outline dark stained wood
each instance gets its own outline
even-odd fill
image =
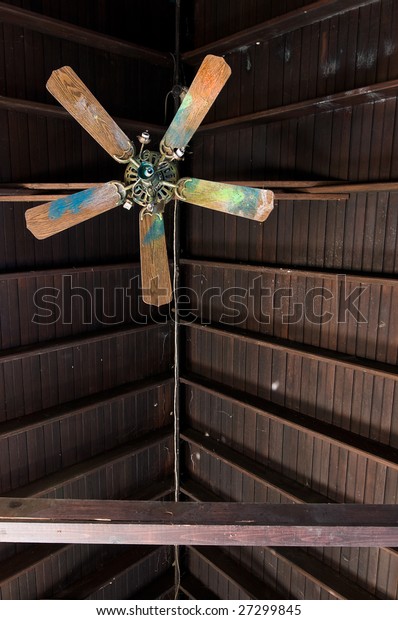
[[[239,406],[243,409],[247,407],[252,409],[258,413],[298,431],[302,431],[308,434],[365,457],[376,461],[392,469],[398,469],[398,454],[397,449],[389,447],[330,424],[312,418],[258,398],[237,390],[226,388],[222,384],[202,378],[196,375],[182,375],[181,382],[187,385],[201,389],[226,401]]]
[[[233,561],[233,559],[222,550],[204,546],[197,548],[190,547],[189,552],[197,555],[207,563],[212,566],[219,572],[224,575],[227,579],[236,585],[253,600],[273,600],[282,598],[280,593],[274,591],[254,575],[248,571],[242,566]]]
[[[18,112],[43,116],[48,118],[67,119],[72,119],[69,113],[61,107],[56,105],[14,98],[4,96],[0,96],[0,110],[5,110],[11,112]],[[152,123],[148,123],[127,119],[115,118],[116,123],[131,132],[136,131],[140,132],[147,130],[152,134],[162,134],[166,130],[163,126]]]
[[[115,54],[120,54],[127,57],[139,59],[149,63],[167,67],[170,67],[172,60],[169,55],[155,50],[92,31],[67,22],[52,18],[48,16],[30,11],[1,2],[0,5],[0,19],[7,23],[32,30],[91,47]]]
[[[296,118],[323,112],[329,112],[366,103],[372,103],[375,99],[382,100],[396,96],[398,92],[398,80],[390,80],[392,81],[382,83],[374,84],[368,86],[326,96],[272,108],[248,114],[207,123],[198,128],[198,133],[202,134],[219,131],[225,131],[231,129],[239,129],[248,125],[259,123],[268,123]]]
[[[54,500],[17,498],[0,500],[0,510],[2,525],[0,539],[4,541],[37,542],[77,542],[131,544],[186,544],[188,540],[197,545],[239,545],[243,546],[256,544],[284,546],[367,546],[396,545],[398,541],[396,510],[394,505],[287,505],[273,505],[230,503],[201,503],[197,504],[166,502],[124,502],[97,500]]]
[[[180,585],[180,590],[185,594],[191,599],[196,600],[217,600],[219,597],[202,583],[196,577],[189,573],[185,573],[182,578]]]
[[[87,599],[92,595],[102,589],[112,581],[127,573],[131,569],[133,565],[138,565],[144,561],[150,556],[158,553],[158,548],[149,546],[143,546],[135,545],[122,554],[116,556],[116,557],[94,573],[89,574],[84,578],[73,584],[68,588],[61,590],[55,598],[69,600],[82,600]]]
[[[183,53],[182,59],[190,63],[196,63],[207,53],[213,53],[224,54],[244,46],[250,45],[259,41],[264,42],[295,30],[335,16],[340,15],[362,6],[374,3],[377,0],[352,0],[344,2],[344,0],[318,0],[269,20],[210,43],[199,48]]]
[[[135,600],[154,600],[162,598],[167,598],[167,594],[174,594],[175,589],[174,582],[174,571],[171,567],[161,575],[153,580],[135,594]]]
[[[85,461],[79,463],[65,468],[37,481],[31,483],[24,486],[20,486],[14,491],[7,491],[7,497],[21,497],[42,496],[70,483],[78,481],[92,472],[109,466],[132,456],[147,451],[152,447],[162,443],[166,443],[172,436],[170,428],[164,428],[148,433],[136,440],[119,446],[111,450],[106,451],[98,456],[91,457]]]
[[[197,447],[206,452],[216,459],[220,460],[241,473],[275,491],[290,501],[308,503],[324,503],[328,500],[326,496],[307,488],[303,485],[281,474],[270,467],[256,462],[235,450],[207,437],[193,429],[186,429],[181,432],[181,439]],[[184,489],[187,494],[191,494],[196,490],[188,484]],[[209,498],[205,501],[215,501]]]

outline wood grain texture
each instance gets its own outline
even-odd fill
[[[210,109],[218,95],[228,79],[231,73],[231,69],[223,58],[211,55],[207,55],[202,63],[181,105],[167,131],[163,139],[165,146],[173,149],[178,148],[185,148]]]
[[[120,195],[115,184],[110,182],[48,203],[27,210],[25,214],[26,223],[27,227],[37,239],[44,239],[78,224],[116,207],[120,200]]]
[[[181,179],[179,186],[183,188],[180,194],[183,199],[193,204],[206,208],[242,217],[259,221],[265,221],[273,209],[274,195],[272,191],[214,182],[197,179]]]
[[[134,153],[134,147],[128,138],[76,74],[71,67],[65,66],[57,70],[53,71],[46,85],[48,90],[57,100],[104,149],[109,154],[120,159],[126,159]]]
[[[60,542],[122,544],[161,544],[229,545],[328,546],[377,546],[398,544],[398,528],[395,505],[384,505],[380,506],[347,504],[267,505],[260,503],[206,503],[144,502],[105,500],[78,500],[5,498],[0,500],[1,528],[0,541],[37,542]]]
[[[167,252],[163,217],[156,215],[145,214],[142,210],[140,214],[139,226],[140,232],[141,285],[142,287],[142,297],[144,302],[150,305],[161,306],[170,302],[172,298],[172,290]]]

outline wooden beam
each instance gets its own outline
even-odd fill
[[[180,435],[181,439],[196,447],[262,485],[274,490],[286,499],[295,503],[318,503],[322,504],[333,501],[325,496],[293,480],[263,464],[259,463],[222,443],[211,439],[193,429],[189,428],[182,431]],[[184,493],[190,493],[193,498],[196,491],[191,482],[189,485],[184,485]],[[206,501],[216,501],[209,499]]]
[[[43,562],[57,556],[69,547],[69,545],[49,544],[38,544],[29,547],[18,553],[4,560],[0,564],[0,588],[6,585],[36,567]],[[174,484],[174,479],[170,477],[160,481],[156,481],[144,487],[138,488],[129,499],[136,501],[160,500],[172,493]]]
[[[375,461],[391,469],[398,470],[398,449],[387,445],[381,444],[371,439],[356,434],[315,418],[262,399],[258,397],[197,375],[187,374],[181,377],[181,383],[202,391],[237,406],[242,409],[248,408],[260,415],[296,430],[368,459]]]
[[[267,505],[260,503],[219,503],[141,502],[100,500],[13,499],[0,499],[0,542],[39,542],[54,543],[179,545],[278,546],[325,546],[374,547],[398,545],[397,505],[329,504],[298,505],[290,504]]]
[[[90,458],[84,461],[55,472],[21,487],[3,494],[9,497],[27,498],[34,497],[39,497],[85,477],[98,470],[105,468],[125,459],[139,454],[148,450],[152,447],[160,445],[169,442],[172,437],[172,427],[165,427],[151,432],[137,438],[133,441],[129,442]]]
[[[322,181],[303,181],[285,180],[281,181],[275,180],[253,181],[231,180],[216,179],[217,182],[224,182],[230,184],[248,186],[258,188],[275,189],[285,189],[287,194],[294,190],[299,190],[301,196],[303,192],[316,195],[327,194],[333,195],[340,194],[362,193],[398,191],[398,182],[392,181],[393,182],[350,183],[339,181],[332,181],[328,180]]]
[[[0,2],[0,20],[20,27],[29,29],[37,32],[97,49],[105,52],[122,55],[131,58],[136,58],[157,65],[168,67],[172,67],[172,59],[170,54],[152,49],[97,32],[35,12],[16,7],[4,2]]]
[[[17,347],[5,350],[0,353],[0,364],[18,360],[67,349],[87,344],[90,345],[121,336],[127,336],[153,330],[157,330],[163,327],[170,328],[170,322],[162,323],[149,323],[145,325],[129,325],[122,328],[111,328],[89,333],[85,333],[77,336],[57,339],[49,341],[45,341],[32,345]]]
[[[319,586],[337,599],[342,600],[374,600],[376,597],[356,584],[334,570],[313,556],[310,556],[302,550],[298,548],[276,547],[267,547],[265,552],[271,554],[289,565],[292,569]],[[192,497],[197,501],[215,501],[209,497],[214,497],[215,494],[196,482],[191,480],[186,480],[183,484],[181,491],[186,494],[186,483],[188,483],[188,495]],[[240,574],[238,570],[235,583],[240,587]],[[195,551],[201,554],[206,548],[203,547]],[[225,501],[222,497],[218,497],[218,501]],[[209,551],[214,551],[209,547]]]
[[[196,555],[207,564],[212,567],[229,581],[242,590],[252,600],[279,600],[286,597],[271,588],[243,566],[235,561],[231,556],[219,549],[209,546],[204,546],[199,548],[189,547],[189,552]]]
[[[125,398],[143,393],[147,393],[173,383],[173,375],[169,373],[158,376],[150,377],[146,379],[133,382],[126,384],[79,399],[65,403],[27,415],[16,418],[0,423],[0,441],[17,435],[23,433],[57,422],[65,421],[70,418],[82,415],[97,408],[117,402]]]
[[[315,268],[305,267],[307,268],[288,267],[275,264],[276,265],[253,264],[242,262],[239,263],[222,261],[216,259],[212,260],[187,258],[180,258],[180,265],[197,266],[207,268],[243,270],[247,273],[264,273],[282,276],[284,275],[292,277],[298,276],[309,278],[317,278],[330,279],[345,276],[347,282],[354,282],[360,284],[394,286],[398,286],[398,277],[394,274],[391,276],[387,274],[375,274],[360,272],[345,272],[334,270],[325,269],[321,270]]]
[[[366,103],[372,103],[379,102],[392,97],[396,97],[398,93],[398,79],[389,81],[321,97],[264,110],[248,114],[212,122],[200,126],[196,134],[214,133],[218,131],[227,131],[259,123],[264,124],[272,122],[288,120],[318,113],[328,112]]]
[[[372,3],[379,0],[318,0],[264,22],[209,43],[196,49],[183,53],[182,58],[185,62],[196,64],[207,54],[224,54],[234,51],[240,51],[239,48],[259,42],[263,43],[279,36],[318,22]]]
[[[34,114],[51,118],[57,118],[63,120],[70,120],[75,122],[71,115],[61,106],[2,96],[0,96],[0,110],[4,110],[21,113]],[[133,132],[141,132],[147,129],[150,134],[159,135],[163,135],[166,129],[166,127],[134,120],[115,118],[116,123],[128,131]]]
[[[218,596],[191,573],[184,573],[180,585],[180,589],[189,599],[194,600],[219,600]]]
[[[323,361],[344,368],[398,381],[398,366],[357,357],[334,351],[285,339],[278,338],[267,334],[249,332],[238,327],[219,324],[218,323],[202,324],[199,319],[194,322],[180,320],[180,324],[186,328],[227,338],[238,339],[243,342],[253,345],[265,347],[290,354],[298,355],[304,358],[319,361]]]
[[[54,598],[65,600],[84,600],[103,589],[111,583],[127,573],[134,567],[138,567],[144,562],[160,552],[160,547],[136,545],[129,548],[124,552],[106,560],[103,566],[92,572],[82,577],[68,587],[59,591]]]
[[[149,583],[137,592],[134,595],[134,600],[154,600],[162,598],[167,594],[174,593],[175,589],[174,576],[174,568],[169,568],[158,577]]]

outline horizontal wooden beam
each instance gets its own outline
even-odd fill
[[[105,544],[191,545],[266,546],[319,546],[378,547],[387,545],[398,546],[397,505],[326,504],[302,505],[282,504],[275,505],[238,503],[208,503],[142,502],[101,500],[15,499],[0,499],[0,542],[27,542]]]
[[[321,504],[333,501],[327,497],[296,481],[250,458],[220,442],[206,436],[191,428],[182,430],[180,435],[181,439],[210,455],[255,481],[275,491],[286,499],[295,503],[319,503]],[[184,492],[194,497],[196,491],[192,481],[189,485],[184,485]],[[218,501],[210,498],[206,501]]]
[[[0,110],[6,110],[10,112],[33,114],[50,118],[57,118],[63,120],[74,120],[70,114],[61,106],[2,96],[0,96]],[[166,127],[134,120],[115,118],[116,123],[126,130],[132,132],[148,130],[150,134],[161,135],[166,131]]]
[[[182,58],[185,62],[196,64],[207,54],[224,54],[234,51],[240,51],[239,48],[259,42],[265,42],[282,35],[315,23],[372,3],[379,0],[318,0],[246,29],[227,36],[190,51],[183,53]]]
[[[16,418],[0,423],[0,440],[2,440],[57,422],[61,422],[73,417],[82,415],[97,408],[112,404],[126,398],[143,393],[147,393],[173,383],[173,375],[167,374],[156,376],[126,384],[73,401],[68,402],[27,415]]]
[[[398,277],[394,274],[391,276],[387,274],[375,274],[360,272],[344,272],[335,270],[310,268],[286,267],[286,266],[266,264],[255,264],[242,262],[238,263],[234,262],[220,261],[216,259],[212,260],[196,258],[180,258],[180,265],[197,266],[207,268],[243,270],[247,273],[262,273],[282,276],[297,277],[332,279],[345,276],[347,282],[354,282],[360,284],[394,286],[398,286]]]
[[[172,435],[172,427],[166,427],[152,431],[134,440],[124,444],[83,461],[55,472],[21,487],[3,494],[2,496],[24,498],[39,497],[85,477],[96,471],[110,466],[118,462],[146,451],[155,446],[170,442]]]
[[[181,377],[182,383],[228,402],[242,409],[248,408],[260,415],[301,432],[363,457],[377,462],[391,469],[398,470],[398,449],[387,445],[381,444],[371,439],[356,434],[310,416],[286,408],[282,406],[219,383],[194,374],[187,374]]]
[[[265,189],[273,189],[275,196],[279,195],[277,190],[283,190],[282,196],[299,195],[301,200],[305,200],[304,193],[319,197],[316,200],[322,199],[326,200],[328,196],[333,196],[342,195],[345,199],[353,193],[385,192],[398,191],[398,182],[388,182],[354,183],[338,181],[297,181],[291,180],[287,181],[269,180],[233,180],[215,179],[215,181],[229,184],[246,186]]]
[[[172,67],[172,59],[170,54],[152,49],[97,32],[66,22],[14,6],[4,2],[0,2],[0,21],[39,32],[48,35],[97,49],[105,52],[122,55],[126,57],[135,58],[157,65],[168,67]]]
[[[398,79],[389,81],[351,90],[277,107],[208,123],[201,125],[196,132],[200,135],[236,129],[255,124],[264,124],[272,122],[288,120],[318,113],[328,112],[362,104],[379,102],[392,97],[396,97],[398,93]]]
[[[109,263],[93,265],[84,265],[76,267],[71,266],[59,267],[49,267],[45,269],[33,269],[26,271],[13,271],[2,273],[0,273],[0,281],[18,279],[22,279],[57,276],[72,276],[79,273],[88,273],[103,272],[117,270],[134,270],[138,269],[140,265],[139,261],[130,261],[132,262],[114,263]]]
[[[43,562],[59,555],[70,546],[66,544],[38,544],[29,547],[4,560],[0,564],[0,587],[4,587],[11,582],[39,565]],[[129,499],[136,501],[160,500],[166,497],[172,493],[174,485],[174,479],[169,477],[160,481],[156,481],[145,486],[136,489]]]
[[[96,332],[86,333],[76,336],[57,339],[49,341],[45,341],[32,345],[17,347],[5,350],[0,353],[0,363],[6,363],[27,358],[76,347],[84,345],[91,345],[114,338],[138,334],[144,332],[158,330],[164,328],[169,329],[171,324],[169,321],[164,323],[149,323],[145,325],[130,325],[119,328],[104,329]]]
[[[215,323],[203,324],[199,321],[191,322],[180,319],[180,324],[186,328],[227,338],[238,339],[243,342],[253,345],[265,347],[290,354],[298,355],[301,357],[317,361],[323,361],[344,368],[398,381],[398,366],[390,364],[355,357],[347,354],[300,343],[290,340],[277,338],[267,334],[250,332],[235,326],[229,326]]]
[[[265,553],[272,555],[286,563],[294,570],[320,587],[339,600],[374,600],[376,597],[356,584],[323,563],[314,556],[310,556],[302,550],[297,548],[277,547],[267,547]],[[206,488],[194,481],[188,480],[183,483],[181,490],[185,494],[185,485],[188,481],[188,494],[197,501],[216,501],[208,498],[215,495]],[[206,559],[206,553],[219,553],[210,548],[200,547],[196,552],[200,554],[204,552],[204,559]],[[233,576],[233,582],[241,588],[240,569]],[[217,563],[217,557],[214,557],[213,562]],[[252,594],[250,598],[263,598],[257,597]],[[219,497],[217,501],[226,501]],[[238,569],[242,568],[238,565]]]

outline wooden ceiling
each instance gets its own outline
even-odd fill
[[[191,297],[191,313],[179,313],[179,435],[181,501],[236,501],[281,504],[327,503],[396,504],[398,481],[397,321],[394,309],[397,300],[398,154],[397,94],[398,90],[397,1],[285,0],[195,0],[194,11],[182,0],[183,74],[188,84],[204,53],[224,54],[233,74],[193,142],[185,167],[194,177],[270,186],[277,196],[275,209],[264,225],[183,204],[180,210],[179,283]],[[36,241],[24,227],[24,212],[32,203],[32,192],[66,191],[58,184],[103,181],[121,176],[120,169],[53,101],[44,85],[52,70],[69,63],[130,136],[148,125],[156,141],[164,130],[164,100],[173,85],[174,4],[152,0],[150,16],[144,3],[99,1],[14,0],[0,5],[0,105],[1,217],[0,492],[3,497],[156,500],[173,498],[174,325],[170,315],[160,319],[138,300],[138,231],[136,212],[118,209],[45,241]],[[398,551],[390,547],[254,547],[181,547],[181,598],[397,599]],[[0,594],[3,599],[70,598],[114,599],[165,598],[174,596],[173,550],[169,547],[1,543]],[[59,291],[61,320],[32,322],[41,293]],[[4,184],[53,183],[12,189]]]

